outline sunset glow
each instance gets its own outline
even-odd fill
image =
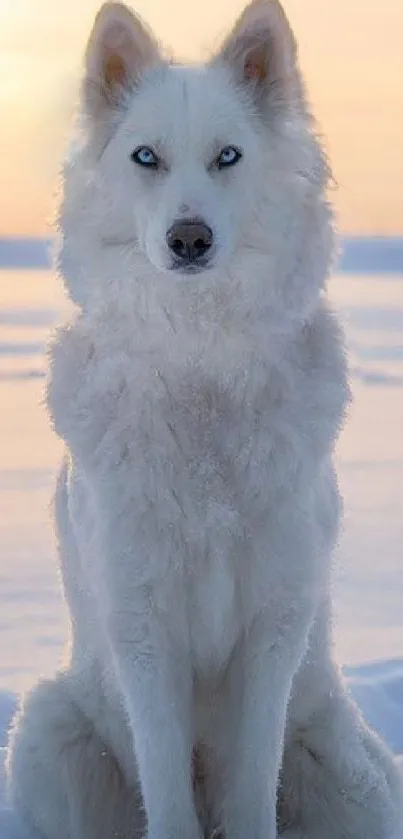
[[[403,5],[400,0],[385,0],[382,4],[359,0],[284,0],[284,4],[300,43],[301,60],[308,82],[310,97],[329,151],[338,185],[334,196],[339,210],[341,229],[350,232],[391,234],[403,232]],[[43,235],[52,210],[52,196],[58,163],[74,99],[82,52],[95,12],[101,3],[95,0],[0,0],[0,112],[1,134],[0,179],[0,235],[22,234]],[[201,14],[186,0],[137,0],[136,8],[151,25],[165,44],[181,57],[194,59],[205,56],[224,34],[244,4],[243,0],[204,0]]]

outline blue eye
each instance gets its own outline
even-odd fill
[[[216,162],[217,168],[220,169],[227,167],[233,166],[241,159],[242,155],[239,149],[233,146],[228,146],[223,148],[218,156],[217,155]]]
[[[135,149],[131,155],[131,159],[140,166],[157,169],[159,164],[159,159],[150,147],[144,146],[140,146],[136,149]]]

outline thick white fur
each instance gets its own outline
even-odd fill
[[[293,36],[275,0],[257,0],[247,9],[218,56],[208,66],[185,68],[164,64],[150,35],[123,6],[109,4],[99,15],[87,50],[80,132],[64,171],[64,197],[60,215],[61,273],[78,310],[75,319],[59,331],[52,346],[48,402],[55,428],[68,447],[55,498],[61,568],[71,619],[71,647],[68,664],[54,681],[41,684],[27,697],[12,733],[9,762],[11,792],[24,819],[45,839],[131,839],[148,828],[148,839],[198,839],[220,827],[227,839],[275,839],[277,826],[286,839],[389,839],[399,822],[402,804],[399,781],[391,756],[360,718],[331,659],[330,557],[338,526],[339,496],[331,457],[348,396],[342,337],[323,293],[332,255],[331,215],[325,196],[328,172],[304,102]],[[211,269],[193,276],[170,272],[165,232],[179,215],[203,216],[215,234]],[[143,171],[130,158],[131,150],[142,143],[157,148],[167,167],[161,172]],[[242,149],[244,158],[228,172],[208,167],[220,149],[230,143]]]

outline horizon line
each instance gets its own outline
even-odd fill
[[[386,273],[403,274],[403,235],[367,234],[350,234],[340,232],[338,236],[339,244],[339,252],[335,267],[335,272],[370,273]],[[48,270],[52,268],[52,258],[51,251],[56,240],[56,236],[26,236],[19,234],[14,234],[10,236],[0,236],[0,270]]]

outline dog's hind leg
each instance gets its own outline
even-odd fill
[[[117,836],[121,839],[136,839],[144,834],[144,823],[138,790],[128,786],[116,760],[96,732],[92,724],[80,710],[69,694],[63,675],[52,681],[42,682],[30,694],[16,719],[11,733],[8,757],[8,770],[11,799],[27,827],[44,839],[110,839]]]
[[[392,839],[403,814],[403,801],[397,769],[383,745],[372,732],[367,731],[354,706],[349,709],[349,701],[340,696],[336,701],[341,707],[334,708],[334,697],[327,709],[307,723],[303,729],[294,731],[286,746],[281,780],[279,813],[280,833],[283,839],[379,839]],[[340,723],[345,731],[339,736],[337,729]]]
[[[281,839],[388,839],[392,839],[403,820],[403,787],[401,777],[390,753],[377,736],[368,728],[356,706],[345,691],[340,676],[330,660],[329,647],[324,647],[327,632],[323,622],[317,624],[306,661],[296,676],[292,694],[279,792],[278,819]]]

